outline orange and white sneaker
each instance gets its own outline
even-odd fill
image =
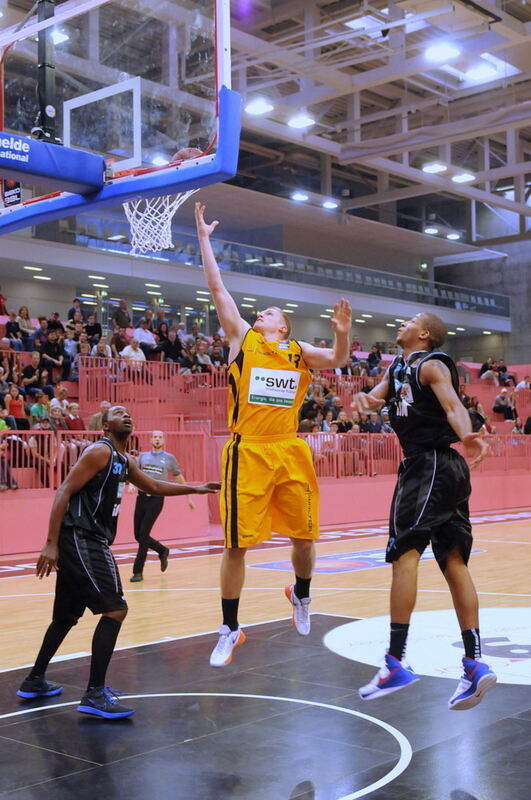
[[[219,632],[219,639],[210,657],[210,665],[214,667],[222,667],[231,663],[233,650],[238,646],[245,642],[246,637],[240,627],[233,632],[227,625],[221,625]]]
[[[310,597],[300,599],[296,596],[293,585],[286,586],[284,591],[285,595],[293,607],[292,620],[292,624],[300,635],[306,635],[310,634],[311,624],[309,609],[311,601]]]

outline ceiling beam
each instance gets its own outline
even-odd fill
[[[394,189],[384,192],[378,192],[356,197],[350,200],[346,200],[341,203],[341,207],[343,211],[358,209],[381,204],[415,197],[427,194],[433,193],[434,190],[432,186],[427,184],[416,184],[410,186]]]
[[[475,200],[502,208],[522,216],[531,217],[531,206],[506,199],[505,197],[473,187],[454,183],[448,178],[437,175],[424,173],[420,170],[386,158],[374,158],[367,161],[367,164],[379,170],[419,183],[429,184],[439,191],[443,191],[469,199]]]

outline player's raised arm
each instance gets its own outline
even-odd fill
[[[354,395],[352,400],[351,407],[361,413],[368,413],[372,411],[379,411],[384,406],[389,393],[389,368],[383,378],[369,393],[363,392],[359,392]]]
[[[142,491],[148,494],[160,496],[178,496],[188,494],[201,494],[214,493],[220,489],[221,484],[218,482],[210,482],[196,486],[192,486],[181,483],[155,480],[138,468],[135,460],[129,456],[129,480]]]
[[[471,420],[468,411],[463,405],[452,384],[451,373],[447,366],[441,361],[437,359],[432,359],[423,364],[420,379],[422,384],[430,387],[436,396],[446,415],[448,422],[464,445],[465,453],[470,462],[472,468],[481,462],[489,452],[488,444],[479,433],[473,433]]]
[[[343,297],[334,307],[334,312],[331,322],[334,335],[334,344],[332,348],[318,348],[301,341],[302,354],[307,365],[312,369],[331,369],[346,365],[349,357],[349,337],[352,321],[352,311],[350,303]]]
[[[208,225],[204,219],[205,206],[196,201],[195,208],[195,218],[203,265],[208,285],[212,295],[220,323],[233,349],[239,348],[245,334],[250,326],[241,317],[236,304],[232,297],[223,284],[220,271],[210,241],[210,237],[219,223],[217,219]]]

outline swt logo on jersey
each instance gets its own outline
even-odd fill
[[[289,370],[281,370],[258,368],[251,368],[248,402],[255,404],[289,407],[293,406],[300,380],[300,373]]]

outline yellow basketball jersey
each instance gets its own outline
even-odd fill
[[[250,329],[246,334],[239,353],[229,368],[228,426],[232,432],[252,436],[288,435],[297,432],[299,411],[311,380],[311,373],[303,358],[301,346],[296,340],[266,341],[262,334]]]

